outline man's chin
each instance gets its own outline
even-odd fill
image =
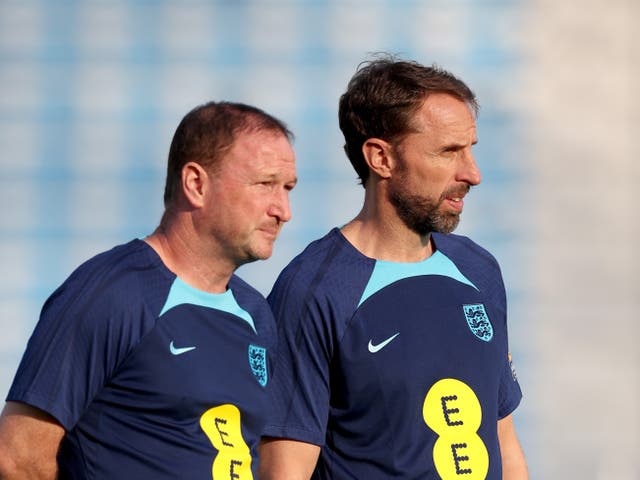
[[[273,242],[269,245],[263,245],[258,248],[254,249],[251,253],[252,261],[261,260],[265,260],[269,259],[272,255],[273,251]]]
[[[452,233],[456,229],[459,224],[460,220],[460,214],[451,214],[442,219],[434,225],[434,231],[439,233],[446,234]]]
[[[444,214],[430,218],[428,222],[425,222],[415,229],[420,234],[424,236],[435,232],[435,233],[448,234],[453,232],[458,226],[460,219],[460,214]]]

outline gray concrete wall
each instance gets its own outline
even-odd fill
[[[536,479],[639,479],[640,425],[640,357],[638,343],[640,332],[640,287],[638,243],[640,216],[635,202],[640,181],[640,102],[638,98],[640,3],[630,0],[590,1],[578,2],[535,1],[529,8],[527,33],[528,59],[526,70],[527,90],[521,98],[532,119],[527,145],[533,167],[530,221],[528,248],[532,269],[527,323],[533,358],[527,402],[532,403],[537,425],[534,444]]]

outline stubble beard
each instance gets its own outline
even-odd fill
[[[460,222],[460,214],[455,212],[445,212],[440,210],[444,201],[448,197],[462,196],[471,187],[451,189],[445,192],[436,201],[431,197],[407,193],[405,180],[404,176],[396,181],[392,181],[389,186],[388,195],[390,202],[394,207],[398,216],[409,229],[422,236],[435,232],[447,234],[453,232]]]
[[[274,241],[270,241],[262,238],[258,231],[254,231],[252,235],[244,237],[244,241],[238,243],[230,246],[230,252],[229,256],[238,268],[243,265],[262,260],[266,260],[272,256]]]
[[[263,232],[259,229],[255,230],[252,240],[252,245],[250,249],[250,261],[265,260],[269,259],[273,253],[274,244],[280,233],[279,227],[272,238],[263,238]]]

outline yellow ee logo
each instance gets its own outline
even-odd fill
[[[472,480],[485,480],[488,471],[489,459],[486,447],[477,433],[482,419],[482,412],[479,400],[473,390],[463,382],[455,379],[448,378],[437,381],[429,390],[425,398],[423,406],[423,417],[425,422],[439,437],[434,445],[433,456],[435,467],[443,480],[459,479]]]
[[[212,465],[212,477],[216,480],[226,479],[231,480],[253,480],[251,469],[251,460],[250,450],[242,436],[240,412],[236,406],[231,404],[225,404],[207,410],[200,418],[200,425],[213,445],[219,451]]]

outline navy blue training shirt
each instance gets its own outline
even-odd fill
[[[47,412],[57,419],[66,431],[58,457],[61,478],[101,479],[106,478],[167,479],[257,479],[257,446],[268,412],[267,388],[271,373],[270,359],[275,345],[275,327],[270,309],[262,296],[235,275],[224,294],[212,294],[191,288],[167,269],[153,249],[143,241],[135,240],[95,257],[79,267],[47,300],[6,400],[26,403]]]
[[[336,228],[326,236],[308,246],[280,275],[268,299],[274,311],[280,338],[271,394],[275,413],[266,430],[268,436],[298,440],[323,447],[313,479],[502,479],[496,421],[513,412],[522,397],[508,354],[505,290],[497,261],[485,250],[463,236],[433,234],[436,252],[424,261],[413,263],[380,262],[359,253]]]

